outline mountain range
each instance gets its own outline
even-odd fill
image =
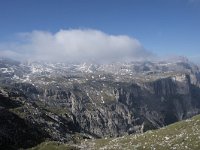
[[[107,64],[85,63],[76,64],[72,63],[56,62],[21,62],[9,59],[0,58],[0,147],[7,149],[26,149],[37,145],[45,141],[56,141],[64,143],[71,143],[75,144],[85,139],[106,138],[113,138],[126,136],[130,134],[136,135],[141,134],[150,130],[162,128],[175,122],[190,118],[200,113],[200,71],[198,66],[185,59],[168,60],[158,61],[118,62]]]

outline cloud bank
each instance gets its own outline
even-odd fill
[[[23,33],[19,34],[19,38],[15,42],[5,43],[0,43],[0,57],[8,57],[18,59],[26,59],[37,60],[54,61],[79,62],[84,62],[82,61],[91,62],[111,62],[118,61],[131,60],[135,61],[138,60],[142,60],[150,58],[152,54],[143,48],[143,47],[137,39],[124,35],[110,35],[98,30],[86,29],[72,29],[68,30],[61,30],[56,33],[47,32],[41,31],[35,31],[28,33]]]

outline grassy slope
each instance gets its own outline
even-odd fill
[[[176,123],[160,129],[152,131],[149,131],[143,134],[135,135],[129,135],[117,138],[109,139],[101,139],[93,141],[85,141],[81,144],[86,148],[90,147],[92,149],[117,149],[122,150],[122,149],[126,150],[131,149],[160,149],[165,150],[172,149],[181,150],[186,149],[199,150],[200,148],[200,115],[199,115],[190,119]]]
[[[117,138],[102,139],[94,140],[88,140],[82,141],[81,145],[77,146],[81,149],[94,150],[100,150],[98,149],[105,150],[109,149],[118,150],[131,150],[136,149],[141,150],[139,149],[158,150],[156,149],[165,150],[170,150],[168,149],[177,150],[181,150],[185,149],[198,150],[200,149],[200,115],[199,115],[187,120],[179,122],[157,130],[149,131],[143,134],[133,135],[129,135]],[[64,144],[60,144],[55,142],[45,142],[32,149],[33,150],[51,150],[58,149],[60,150],[65,149],[65,150],[72,149],[70,150],[76,149],[75,147]]]
[[[28,150],[77,150],[77,148],[73,146],[65,144],[62,144],[58,142],[54,142],[52,141],[50,142],[44,142],[37,146],[33,148],[32,148]]]

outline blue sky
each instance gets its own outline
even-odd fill
[[[51,33],[55,33],[62,29],[70,30],[71,29],[91,29],[98,30],[110,35],[126,35],[134,38],[140,41],[140,42],[145,49],[158,55],[164,56],[169,55],[184,55],[195,61],[200,60],[200,0],[0,0],[0,43],[3,43],[17,40],[15,35],[19,33],[31,32],[36,30],[47,31]]]

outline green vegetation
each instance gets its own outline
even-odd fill
[[[28,113],[24,112],[24,108],[22,107],[19,107],[15,108],[9,109],[9,111],[17,115],[21,118],[23,119],[24,118],[28,115],[26,114]]]
[[[112,95],[110,93],[110,95],[106,93],[104,93],[102,94],[103,100],[107,103],[108,102],[112,102],[116,100],[116,98]]]
[[[69,145],[65,144],[64,144],[57,142],[51,141],[53,142],[44,142],[37,146],[30,149],[28,150],[76,150],[78,149],[74,146]]]
[[[36,101],[35,103],[41,110],[54,113],[55,114],[60,115],[69,114],[70,112],[67,108],[63,108],[58,106],[50,106],[44,102],[40,101]]]

